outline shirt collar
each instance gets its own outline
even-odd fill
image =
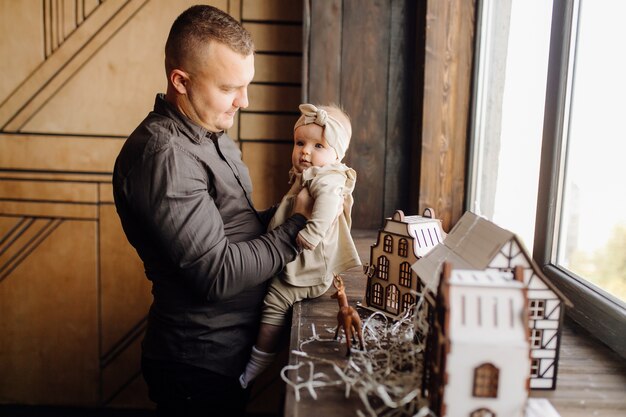
[[[214,141],[220,138],[224,133],[224,131],[216,132],[211,132],[199,125],[195,123],[181,113],[170,103],[166,100],[164,94],[157,94],[154,106],[154,111],[159,114],[164,115],[175,121],[185,135],[189,137],[194,143],[200,143],[207,139],[213,140]]]

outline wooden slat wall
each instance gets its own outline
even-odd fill
[[[293,126],[299,115],[298,106],[301,102],[302,92],[301,82],[302,66],[302,5],[301,1],[281,0],[262,1],[252,0],[243,0],[241,7],[241,20],[245,28],[250,31],[255,42],[256,50],[255,62],[256,70],[255,77],[249,89],[250,106],[240,112],[236,135],[229,133],[239,139],[244,161],[249,167],[254,189],[253,200],[256,208],[263,209],[277,203],[288,188],[288,172],[291,167],[291,155]]]
[[[418,194],[408,189],[409,167],[413,162],[411,154],[411,126],[414,110],[412,85],[414,77],[412,68],[415,48],[415,30],[421,23],[416,14],[416,2],[405,0],[308,0],[308,30],[306,34],[308,50],[306,66],[306,91],[308,100],[314,103],[340,103],[352,118],[353,136],[345,161],[356,170],[358,175],[353,213],[353,228],[379,228],[385,217],[391,216],[396,209],[408,210],[410,198]]]

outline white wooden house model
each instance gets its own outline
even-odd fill
[[[434,218],[434,213],[432,209],[426,209],[424,215],[405,216],[403,212],[398,209],[391,218],[386,218],[384,228],[379,231],[376,243],[371,247],[369,264],[364,267],[367,277],[366,293],[362,305],[367,308],[382,312],[389,317],[397,319],[407,312],[416,302],[416,293],[420,291],[419,282],[415,273],[410,266],[434,247],[444,240],[445,234],[442,229],[440,220]]]
[[[529,377],[530,365],[527,326],[527,309],[526,290],[521,282],[510,279],[509,275],[499,271],[451,270],[450,264],[445,263],[437,294],[437,303],[424,362],[429,374],[427,394],[430,401],[430,408],[440,417],[524,417],[529,390]]]
[[[529,314],[528,323],[531,353],[531,389],[555,389],[562,322],[564,311],[563,304],[569,302],[546,278],[533,261],[519,238],[511,232],[501,228],[493,223],[470,212],[466,212],[448,235],[444,241],[415,263],[412,268],[417,274],[424,289],[425,299],[430,307],[427,312],[435,305],[442,264],[449,261],[455,269],[465,269],[485,271],[504,272],[513,280],[513,271],[516,266],[521,266],[523,270],[522,282],[527,292]]]

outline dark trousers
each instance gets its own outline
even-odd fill
[[[157,404],[157,417],[203,417],[216,416],[241,417],[245,416],[245,410],[249,394],[249,390],[242,389],[237,379],[228,377],[204,369],[178,363],[157,361],[142,358],[142,373],[148,386],[150,399]]]

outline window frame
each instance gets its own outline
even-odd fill
[[[573,307],[566,307],[566,315],[613,349],[622,357],[626,359],[626,347],[623,342],[623,336],[626,332],[626,309],[621,301],[576,275],[557,266],[552,262],[556,257],[558,238],[557,234],[563,186],[566,145],[566,134],[569,121],[570,102],[574,61],[573,48],[575,44],[577,32],[577,18],[580,6],[579,0],[554,0],[553,8],[547,85],[537,205],[533,257],[544,273],[572,303]]]

